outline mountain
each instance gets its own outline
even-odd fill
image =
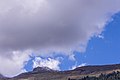
[[[8,78],[4,77],[1,73],[0,75],[0,80],[8,80]]]
[[[3,76],[4,75],[0,74],[0,78],[3,78]]]
[[[34,69],[33,70],[33,71],[25,73],[23,73],[17,76],[10,79],[5,79],[8,80],[70,80],[74,79],[72,80],[80,79],[86,76],[94,76],[98,77],[101,73],[104,74],[109,74],[113,72],[114,71],[120,71],[120,64],[115,64],[113,65],[105,65],[99,66],[101,65],[95,66],[89,66],[79,67],[73,70],[63,71],[56,71],[46,67],[38,67]]]
[[[55,72],[55,70],[53,70],[47,67],[36,67],[38,68],[34,68],[33,71],[34,72],[42,73],[49,72]]]

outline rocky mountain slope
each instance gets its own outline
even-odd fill
[[[33,70],[33,71],[25,73],[23,73],[17,76],[10,79],[6,79],[8,78],[4,79],[5,78],[1,79],[0,80],[68,80],[69,78],[72,79],[78,79],[82,78],[86,76],[99,76],[101,73],[106,74],[112,73],[114,71],[120,71],[120,64],[114,64],[116,65],[111,65],[95,66],[89,66],[79,67],[73,70],[63,71],[57,71],[50,69],[46,67],[38,67],[34,69]]]

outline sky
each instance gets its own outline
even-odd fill
[[[64,0],[9,0],[1,0],[0,3],[0,65],[0,73],[5,76],[11,77],[19,74],[25,72],[30,71],[34,68],[39,67],[48,67],[55,70],[69,70],[74,69],[77,67],[88,65],[95,65],[114,64],[118,64],[120,61],[119,53],[120,51],[119,47],[120,43],[119,31],[120,19],[120,0]]]
[[[120,64],[120,44],[119,40],[120,42],[120,36],[119,38],[120,32],[120,26],[119,28],[120,24],[120,13],[118,13],[112,16],[112,17],[114,20],[109,23],[106,27],[102,33],[101,37],[100,38],[98,37],[93,37],[89,42],[87,46],[87,48],[85,52],[83,53],[78,52],[74,52],[75,54],[75,59],[77,60],[73,61],[69,60],[67,57],[60,55],[60,56],[65,59],[61,61],[61,64],[59,64],[61,70],[64,70],[73,69],[79,66],[92,65],[100,65],[115,64]],[[34,60],[34,57],[31,58],[31,59],[26,66],[25,65],[26,70],[31,71],[32,69],[33,62],[32,64],[31,60]]]

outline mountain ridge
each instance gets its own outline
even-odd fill
[[[33,69],[33,71],[29,72],[23,73],[10,79],[5,79],[7,80],[68,80],[68,78],[78,79],[82,78],[86,76],[99,76],[101,73],[106,74],[112,73],[114,71],[120,71],[120,64],[113,64],[109,65],[92,65],[94,66],[90,65],[81,67],[78,67],[72,70],[60,71],[56,71],[46,67],[38,67]],[[4,79],[0,79],[0,80],[4,80]]]

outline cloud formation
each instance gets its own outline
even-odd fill
[[[1,73],[5,76],[6,76],[10,77],[15,76],[21,73],[27,71],[23,68],[26,63],[30,58],[29,56],[30,52],[31,51],[26,51],[22,52],[21,50],[21,52],[17,51],[13,51],[12,54],[13,54],[12,57],[9,58],[9,57],[0,56],[0,73]]]
[[[50,58],[46,59],[43,59],[39,57],[36,57],[34,61],[33,59],[33,68],[40,67],[47,67],[54,70],[60,70],[60,66],[59,68],[60,63],[59,59],[54,59]]]
[[[15,57],[13,53],[15,51],[23,52],[29,50],[36,53],[36,55],[50,55],[54,53],[52,52],[60,53],[64,53],[64,54],[69,56],[73,56],[72,52],[76,50],[76,51],[83,52],[85,51],[87,44],[90,39],[95,36],[99,36],[104,29],[106,24],[111,20],[111,16],[120,11],[120,0],[1,0],[0,3],[0,61],[2,58],[5,62],[6,61],[6,65],[0,69],[0,73],[4,74],[5,73],[1,70],[4,69],[7,65],[8,62],[9,64],[12,60],[12,58],[16,58]],[[21,68],[18,69],[21,69],[24,65],[23,63],[28,60],[24,59],[21,61],[20,59],[19,61],[19,55],[17,55],[17,59],[19,63],[20,60],[21,65],[17,65]],[[9,62],[5,60],[9,59],[10,62]],[[1,65],[4,62],[0,62]],[[13,64],[15,65],[18,63]],[[29,55],[31,54],[26,54]]]
[[[75,64],[76,65],[72,66],[71,70],[72,68],[72,70],[78,67],[82,67],[87,65],[87,63],[83,63],[79,65]]]

